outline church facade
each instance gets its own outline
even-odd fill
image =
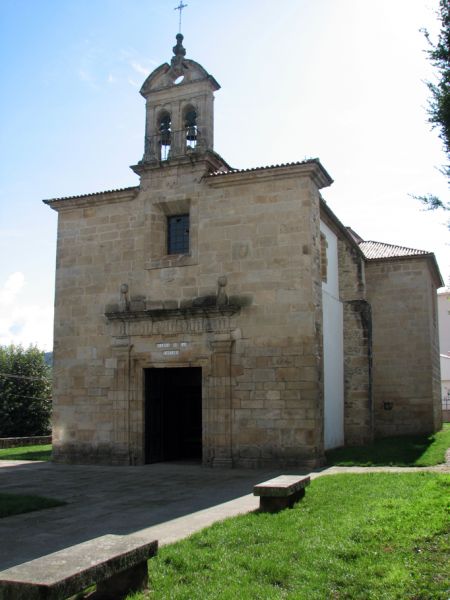
[[[333,181],[318,159],[246,170],[233,169],[214,150],[214,93],[221,86],[201,65],[187,58],[179,33],[171,64],[162,64],[147,78],[140,92],[146,100],[145,152],[141,161],[132,167],[141,180],[137,187],[44,201],[58,213],[58,231],[55,308],[53,443],[54,460],[62,462],[133,465],[170,460],[197,460],[214,467],[285,467],[322,465],[326,448],[366,443],[379,436],[436,431],[441,425],[439,361],[436,313],[436,289],[443,284],[433,253],[364,240],[341,224],[319,192]]]

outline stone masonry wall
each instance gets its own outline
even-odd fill
[[[233,180],[229,177],[209,181],[208,207],[202,207],[199,234],[198,260],[207,262],[211,292],[218,273],[227,275],[229,295],[247,294],[252,297],[251,305],[236,319],[238,331],[231,355],[232,435],[232,463],[243,466],[290,465],[309,462],[317,465],[323,458],[322,387],[317,336],[316,291],[312,284],[319,271],[319,210],[317,188],[306,178],[276,179],[266,173]]]
[[[139,216],[129,208],[134,205],[134,193],[122,198],[108,198],[108,205],[97,199],[89,205],[71,206],[59,213],[55,305],[53,425],[53,451],[55,460],[74,462],[98,462],[123,463],[128,455],[127,438],[123,427],[115,427],[115,407],[109,395],[116,375],[117,361],[112,355],[104,316],[106,304],[112,293],[132,271],[139,251],[139,237],[132,234],[140,232]]]
[[[143,176],[139,191],[60,203],[55,313],[54,396],[54,457],[58,461],[118,464],[143,463],[144,409],[143,368],[201,365],[203,376],[203,459],[205,464],[251,466],[319,464],[323,456],[323,405],[320,356],[321,305],[313,281],[320,281],[319,195],[316,186],[307,174],[288,172],[279,177],[256,173],[204,179],[204,164],[164,166]],[[216,294],[218,276],[226,276],[228,297],[245,296],[249,302],[235,316],[226,319],[182,318],[154,323],[140,320],[111,322],[105,317],[108,307],[120,300],[120,285],[127,284],[131,311],[161,307],[178,308],[198,296]],[[167,214],[190,213],[190,256],[169,258],[164,254],[165,225]],[[187,345],[174,356],[165,354],[157,345],[162,343]]]
[[[367,296],[372,306],[373,322],[373,368],[375,423],[375,435],[379,437],[402,434],[429,433],[437,430],[441,425],[441,418],[439,386],[439,358],[437,341],[436,290],[426,258],[410,258],[374,261],[368,261],[366,268]]]

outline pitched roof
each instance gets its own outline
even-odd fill
[[[399,259],[418,258],[422,257],[430,261],[435,276],[436,286],[438,288],[445,285],[440,272],[435,256],[433,252],[405,247],[381,242],[369,241],[361,241],[359,246],[366,260],[370,261],[375,260],[379,261],[395,259]]]
[[[430,255],[430,252],[386,243],[373,241],[363,241],[359,243],[359,245],[366,259],[377,259],[405,257],[409,256]]]
[[[43,200],[44,203],[48,204],[59,201],[64,200],[69,200],[94,196],[97,196],[107,194],[111,194],[121,192],[131,191],[138,190],[140,186],[130,186],[132,187],[121,188],[96,192],[92,192],[90,193],[71,196],[61,197]]]
[[[359,244],[364,241],[351,227],[347,226],[346,228],[348,232],[353,239],[357,244]]]
[[[210,173],[207,177],[220,177],[233,174],[240,173],[245,173],[264,170],[289,167],[302,165],[307,164],[315,163],[320,165],[325,172],[318,158],[311,158],[300,161],[285,163],[263,166],[241,169],[236,169],[230,168],[229,170],[215,171]],[[331,177],[327,174],[330,179],[330,183],[332,181]]]

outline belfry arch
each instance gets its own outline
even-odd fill
[[[172,121],[170,113],[166,110],[164,110],[159,113],[157,120],[157,129],[159,136],[158,142],[159,152],[159,160],[166,160],[170,157],[170,153],[172,141]]]
[[[186,148],[196,148],[198,141],[198,134],[197,113],[197,109],[191,104],[189,104],[183,108],[182,117],[183,126],[184,130],[184,139]]]

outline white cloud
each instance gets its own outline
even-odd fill
[[[83,81],[88,82],[92,82],[93,80],[93,78],[91,74],[85,70],[83,69],[79,69],[78,72],[79,78]]]
[[[15,272],[9,276],[4,284],[0,289],[0,345],[21,344],[26,347],[31,344],[36,344],[40,349],[52,350],[53,312],[52,306],[41,306],[27,303],[27,298],[22,293],[25,286],[25,275],[20,272]]]
[[[160,63],[156,60],[147,56],[143,57],[141,53],[135,48],[122,48],[119,52],[120,60],[130,63],[134,61],[139,64],[136,59],[140,60],[143,59],[146,65],[156,66]]]
[[[119,55],[121,60],[123,60],[127,61],[135,55],[136,55],[137,51],[134,49],[129,49],[123,48],[119,50]]]
[[[96,90],[100,89],[99,85],[98,85],[96,77],[89,71],[85,69],[81,68],[78,71],[78,76],[81,81],[87,84],[92,88]]]
[[[134,80],[130,78],[128,78],[128,83],[134,87],[137,88],[139,87],[139,84]]]
[[[108,83],[116,83],[117,81],[117,79],[111,74],[109,74],[107,79]]]
[[[136,61],[131,61],[130,66],[138,73],[146,76],[150,73],[150,69],[142,65]]]
[[[12,305],[17,295],[23,287],[25,282],[25,278],[22,272],[18,271],[10,275],[7,279],[4,285],[0,290],[0,309],[2,311]]]

